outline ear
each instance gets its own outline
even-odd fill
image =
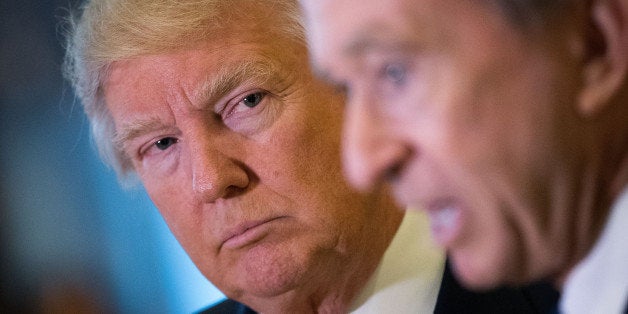
[[[628,63],[628,1],[622,0],[592,0],[589,9],[589,18],[591,30],[587,36],[587,50],[584,62],[583,82],[584,86],[579,98],[579,109],[586,116],[594,115],[603,109],[623,87],[625,83]]]

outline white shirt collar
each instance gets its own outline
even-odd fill
[[[444,252],[433,245],[429,233],[429,223],[424,213],[415,211],[408,211],[405,215],[401,225],[386,252],[380,264],[356,300],[351,308],[351,313],[357,314],[374,313],[433,313],[439,291],[445,258]]]
[[[575,313],[602,313],[607,314],[620,313],[628,307],[626,303],[628,296],[628,188],[626,188],[611,210],[604,230],[593,249],[583,261],[578,264],[566,282],[561,300],[561,312],[570,314]]]

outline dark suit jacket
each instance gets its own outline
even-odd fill
[[[447,261],[434,312],[438,314],[464,314],[497,313],[520,314],[545,313],[555,313],[559,294],[549,284],[539,283],[520,288],[502,288],[482,293],[472,292],[463,288],[453,275],[448,262]],[[241,303],[228,299],[202,311],[198,314],[251,314],[255,312]]]
[[[243,304],[236,301],[229,299],[223,301],[197,313],[200,314],[255,314],[257,313]]]

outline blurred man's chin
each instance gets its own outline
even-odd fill
[[[490,264],[483,258],[479,256],[475,257],[456,255],[454,252],[449,254],[452,264],[454,274],[458,280],[465,288],[479,292],[493,289],[502,286],[506,284],[506,278],[504,278],[499,266]]]

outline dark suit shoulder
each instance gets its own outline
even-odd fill
[[[448,263],[447,261],[434,313],[440,314],[451,313],[517,313],[521,314],[536,313],[553,313],[556,309],[556,305],[559,298],[559,293],[548,284],[543,283],[539,283],[519,288],[503,288],[482,292],[476,292],[465,289],[454,276]]]
[[[198,314],[256,314],[256,312],[249,308],[245,305],[236,301],[229,299],[225,299],[225,300],[216,304],[209,306],[209,307],[198,312]]]

